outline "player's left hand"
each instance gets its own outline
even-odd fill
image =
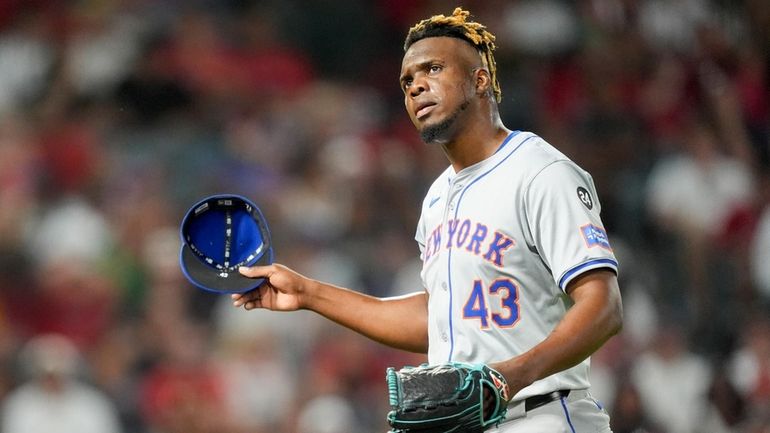
[[[406,433],[415,432],[471,432],[480,433],[497,424],[505,417],[509,395],[504,377],[498,372],[491,369],[486,365],[454,362],[440,365],[424,364],[418,367],[405,367],[399,370],[390,367],[386,373],[391,409],[387,417],[393,432]]]

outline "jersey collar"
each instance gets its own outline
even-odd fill
[[[507,147],[514,137],[522,131],[516,130],[508,134],[508,135],[492,155],[485,159],[463,169],[458,172],[455,172],[454,168],[450,165],[448,169],[448,176],[450,181],[456,178],[464,178],[472,176],[490,164],[496,163],[501,156],[505,154],[502,150]]]

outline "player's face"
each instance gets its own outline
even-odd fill
[[[416,42],[408,49],[403,58],[400,79],[400,84],[405,96],[405,105],[410,118],[425,142],[443,141],[450,138],[462,122],[462,115],[469,105],[474,92],[473,81],[474,67],[473,60],[477,60],[478,56],[470,45],[460,39],[449,37],[430,37]]]

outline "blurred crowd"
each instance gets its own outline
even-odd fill
[[[421,201],[431,181],[447,164],[441,150],[422,145],[406,115],[397,81],[405,33],[414,22],[437,13],[450,14],[456,3],[432,0],[192,0],[4,0],[0,2],[0,433],[350,433],[387,431],[385,367],[420,364],[426,358],[385,348],[306,312],[286,314],[234,309],[228,298],[194,289],[179,272],[179,222],[190,204],[211,193],[238,193],[258,203],[270,223],[277,260],[313,277],[382,297],[420,290],[418,249],[413,239]],[[589,171],[597,184],[604,220],[619,260],[626,328],[592,358],[592,390],[613,417],[614,433],[766,433],[770,431],[770,6],[766,0],[471,0],[461,3],[497,35],[497,61],[503,96],[500,108],[507,127],[537,132]]]

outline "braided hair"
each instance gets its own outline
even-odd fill
[[[486,26],[474,21],[467,21],[471,13],[457,6],[451,16],[435,15],[421,21],[412,27],[407,34],[404,46],[404,51],[408,50],[411,45],[420,40],[431,37],[439,37],[443,36],[459,38],[469,43],[478,50],[482,62],[489,72],[491,77],[493,92],[498,103],[501,101],[501,91],[496,72],[496,64],[493,54],[495,47],[495,36],[487,30]]]

